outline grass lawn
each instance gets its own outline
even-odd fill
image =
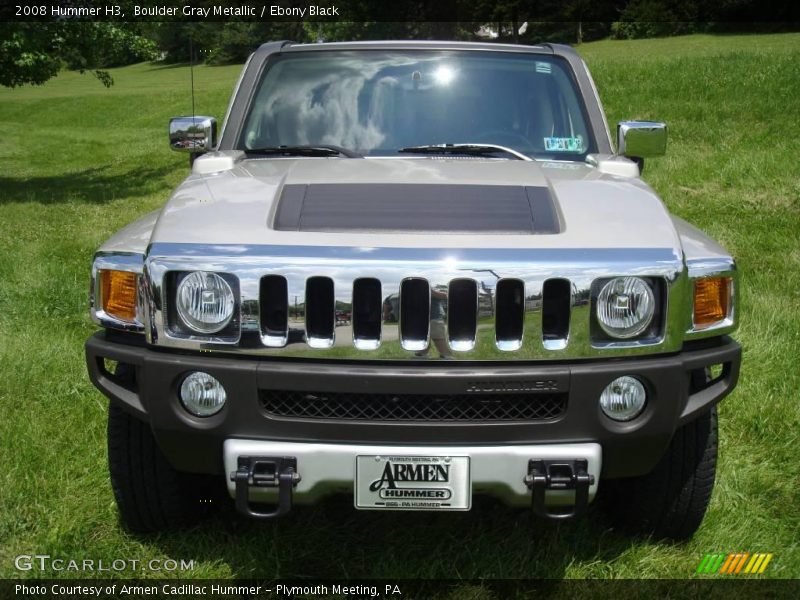
[[[773,552],[775,556],[763,577],[800,577],[800,469],[796,455],[800,442],[800,170],[797,159],[800,134],[800,34],[762,36],[698,36],[646,41],[603,41],[579,47],[593,72],[611,124],[623,118],[659,119],[670,123],[668,157],[648,162],[645,176],[673,211],[709,232],[737,256],[742,278],[740,340],[745,348],[740,388],[720,405],[721,451],[717,484],[707,517],[693,541],[677,546],[618,535],[597,510],[579,521],[553,524],[488,501],[466,514],[378,514],[353,511],[349,498],[334,499],[275,523],[254,523],[223,515],[188,532],[150,537],[129,536],[119,527],[106,467],[105,433],[107,402],[89,383],[84,363],[83,342],[94,330],[86,311],[89,269],[94,249],[120,226],[161,205],[187,172],[187,158],[168,150],[166,128],[168,117],[191,112],[188,68],[140,65],[114,70],[115,85],[107,91],[92,76],[66,72],[45,86],[0,91],[0,465],[0,577],[55,576],[59,573],[17,572],[12,561],[17,554],[44,554],[73,559],[168,558],[195,560],[194,577],[585,578],[691,577],[705,552]],[[198,67],[195,72],[198,112],[222,117],[239,67]],[[453,597],[489,597],[476,589],[453,592]],[[154,572],[126,572],[127,576],[159,576]]]

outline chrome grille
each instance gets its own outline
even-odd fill
[[[381,289],[381,282],[374,278],[361,278],[354,281],[353,286],[353,295],[351,317],[353,333],[353,341],[356,348],[363,350],[373,350],[379,347],[381,339],[382,306]]]
[[[335,321],[335,306],[334,283],[330,277],[317,276],[309,278],[306,283],[304,310],[305,316],[305,327],[308,345],[313,348],[327,348],[333,345],[334,341]]]
[[[448,342],[451,348],[458,351],[467,351],[473,348],[476,340],[479,309],[477,284],[473,279],[456,279],[449,282],[447,297],[447,308],[446,312],[447,322]]]
[[[479,290],[475,279],[457,278],[433,288],[425,278],[409,277],[401,280],[398,294],[381,297],[381,281],[375,278],[359,278],[353,282],[350,304],[337,299],[340,295],[329,277],[318,276],[307,279],[305,286],[305,301],[302,310],[295,311],[295,323],[303,325],[307,344],[313,348],[327,348],[334,345],[337,325],[350,325],[352,329],[352,344],[360,350],[374,350],[380,346],[384,324],[398,323],[400,344],[406,351],[419,352],[426,350],[433,339],[445,341],[451,350],[461,352],[472,350],[477,340],[479,323],[494,316],[494,343],[498,349],[508,351],[519,350],[523,340],[526,305],[530,309],[542,311],[541,333],[545,346],[554,349],[565,346],[568,338],[571,306],[570,282],[563,279],[546,280],[540,298],[525,298],[525,282],[515,279],[499,280],[494,295],[488,290]],[[264,345],[281,348],[287,343],[290,326],[288,289],[285,277],[271,275],[261,278],[259,305],[260,328]]]
[[[496,304],[495,337],[499,350],[514,351],[520,348],[523,336],[525,313],[525,297],[524,282],[516,279],[503,279],[497,282],[496,295]]]
[[[681,259],[668,250],[638,250],[594,249],[587,251],[532,249],[467,250],[265,246],[237,247],[226,256],[222,247],[160,245],[145,262],[143,279],[148,296],[144,322],[149,343],[166,347],[300,358],[379,360],[453,359],[458,360],[550,360],[646,354],[679,350],[688,319],[686,299],[691,292]],[[240,284],[238,336],[175,336],[169,328],[170,272],[204,270],[230,275]],[[595,339],[591,316],[593,285],[612,275],[629,274],[657,279],[665,310],[659,335],[648,339],[612,341]]]
[[[278,390],[261,390],[261,403],[264,410],[270,415],[289,418],[339,420],[356,421],[385,421],[452,422],[479,421],[483,422],[502,421],[540,421],[556,419],[565,413],[567,401],[567,393],[503,394],[464,394],[446,395],[424,394],[377,394],[326,392],[309,392]]]
[[[287,343],[288,333],[288,295],[286,278],[278,275],[269,275],[262,278],[260,282],[260,320],[262,340],[266,346],[281,347]]]

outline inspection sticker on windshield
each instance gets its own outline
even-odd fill
[[[538,60],[535,64],[535,69],[537,73],[550,74],[551,72],[551,64],[547,62],[540,62]]]
[[[545,150],[553,152],[568,152],[579,153],[583,151],[583,140],[581,136],[574,137],[545,137],[544,140]]]

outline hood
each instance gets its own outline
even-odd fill
[[[453,248],[667,248],[678,250],[681,246],[672,219],[655,193],[639,179],[604,174],[584,163],[417,157],[399,158],[345,159],[341,158],[257,159],[237,161],[230,170],[188,176],[160,213],[151,243],[176,243],[323,246]]]

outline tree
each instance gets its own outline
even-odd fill
[[[54,22],[0,22],[0,86],[13,87],[28,84],[42,84],[57,74],[64,66],[84,72],[90,69],[107,88],[114,80],[103,68],[156,58],[156,47],[154,43],[139,34],[137,24],[83,21],[58,21]]]

